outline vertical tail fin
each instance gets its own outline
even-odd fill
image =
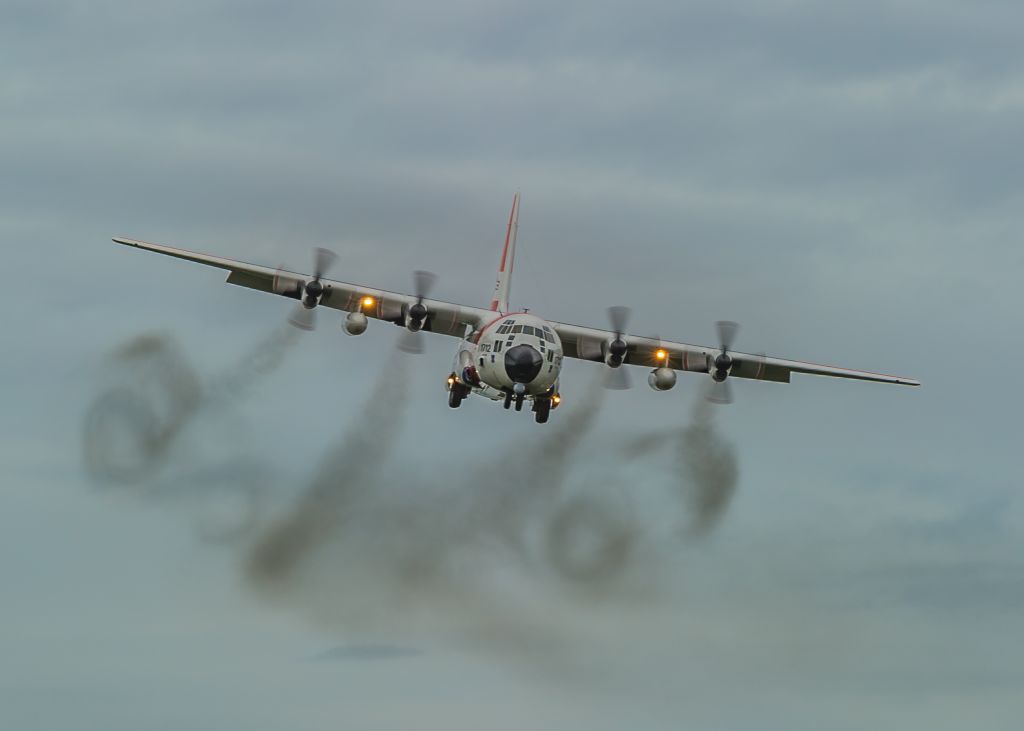
[[[517,192],[514,196],[504,247],[501,258],[494,295],[489,309],[502,313],[509,312],[509,299],[511,279],[514,266],[516,240],[518,225],[520,194]]]

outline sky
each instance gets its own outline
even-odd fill
[[[1024,303],[1018,281],[1024,262],[1024,59],[1018,38],[1024,12],[1015,2],[464,2],[7,2],[0,6],[0,235],[6,279],[0,427],[0,726],[21,729],[521,728],[655,729],[1017,729],[1024,706],[1024,511],[1018,468],[1021,341],[1013,324]],[[316,333],[283,331],[291,302],[223,284],[221,272],[111,244],[110,236],[129,236],[274,266],[308,269],[316,245],[337,251],[336,278],[408,292],[415,269],[437,272],[436,297],[480,306],[488,303],[513,192],[523,199],[512,303],[550,319],[604,327],[608,305],[630,305],[634,332],[711,345],[716,319],[742,322],[737,349],[920,378],[920,389],[794,376],[792,384],[735,383],[735,404],[701,412],[702,375],[682,375],[674,391],[634,390],[602,393],[595,364],[568,363],[561,383],[565,402],[545,427],[476,398],[450,411],[443,388],[455,343],[437,336],[417,358],[395,352],[396,327],[378,323],[357,339],[342,334],[339,312],[322,312]],[[98,475],[89,455],[96,410],[127,389],[142,390],[167,429],[152,462],[121,484]],[[698,531],[687,447],[736,468],[720,510]],[[273,545],[298,547],[294,563],[264,564]],[[556,536],[579,529],[598,542],[563,545]]]

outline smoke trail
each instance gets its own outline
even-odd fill
[[[374,388],[359,414],[352,420],[341,441],[324,456],[311,483],[289,514],[279,521],[260,538],[249,553],[246,568],[248,576],[258,584],[271,585],[285,580],[299,567],[302,560],[340,528],[351,513],[360,488],[367,489],[397,440],[397,432],[404,415],[407,379],[404,370],[405,358],[391,358],[389,367],[382,369]]]
[[[104,374],[117,384],[99,396],[87,410],[83,425],[83,458],[87,469],[94,477],[114,483],[129,484],[140,482],[160,467],[174,438],[180,429],[194,415],[202,394],[199,378],[170,336],[160,334],[144,334],[129,340],[114,352]]]
[[[680,429],[654,432],[638,437],[621,450],[626,459],[635,459],[652,453],[666,446],[674,446],[675,474],[680,478],[675,486],[677,495],[682,499],[688,518],[680,528],[681,533],[696,536],[706,535],[724,515],[736,488],[739,474],[738,460],[734,446],[717,432],[714,420],[715,407],[702,398],[698,398],[693,406],[690,423]]]
[[[172,337],[162,333],[148,333],[134,337],[116,349],[104,369],[104,376],[112,385],[98,396],[87,410],[83,423],[82,440],[83,460],[89,474],[101,482],[142,486],[160,470],[171,448],[183,430],[197,415],[200,410],[223,405],[239,398],[259,380],[279,368],[298,335],[294,327],[280,326],[204,387],[199,376]]]
[[[591,496],[575,496],[570,498],[550,520],[546,538],[546,555],[551,565],[566,579],[581,585],[606,585],[611,580],[620,576],[627,570],[630,557],[639,533],[628,507],[616,509],[607,498],[601,500]]]
[[[288,324],[282,324],[275,329],[248,351],[230,367],[213,379],[205,390],[206,398],[204,405],[208,407],[216,406],[242,398],[262,379],[273,373],[282,365],[301,335],[302,331]]]
[[[475,532],[484,531],[501,536],[511,548],[523,552],[525,531],[531,519],[550,511],[552,504],[558,497],[567,477],[570,460],[594,427],[604,401],[604,392],[595,382],[583,391],[592,395],[567,411],[560,422],[519,444],[512,445],[501,451],[514,456],[515,469],[496,471],[488,461],[476,468],[471,483],[488,485],[489,495],[475,500],[473,519],[465,523],[465,528]]]
[[[684,430],[678,456],[679,466],[685,469],[690,478],[689,490],[684,488],[684,496],[691,511],[692,518],[689,524],[689,531],[698,535],[706,534],[718,523],[728,506],[735,491],[739,474],[738,461],[734,447],[715,430],[713,419],[713,406],[701,398],[695,406],[692,423]]]
[[[351,417],[341,439],[324,454],[310,482],[292,507],[266,528],[260,495],[271,488],[263,465],[237,461],[179,476],[175,482],[201,486],[217,510],[198,523],[203,540],[223,542],[246,540],[242,571],[253,587],[347,630],[426,626],[476,646],[550,650],[568,631],[555,616],[562,601],[636,600],[638,581],[656,582],[662,555],[634,508],[635,496],[623,489],[633,461],[667,450],[668,465],[645,459],[643,464],[667,470],[686,509],[686,531],[696,535],[710,531],[727,507],[737,481],[736,453],[714,428],[712,409],[700,401],[686,427],[644,435],[605,451],[594,461],[575,459],[597,423],[605,395],[597,379],[576,406],[559,409],[552,424],[484,456],[450,469],[399,473],[388,463],[405,416],[407,378],[404,358],[389,358],[364,406]],[[204,408],[236,399],[282,362],[298,333],[283,327],[201,389],[198,377],[170,339],[160,336],[138,337],[119,351],[113,364],[131,375],[96,402],[85,453],[109,476],[142,483],[159,469],[181,429]],[[120,425],[122,444],[111,451],[111,430],[94,428],[103,422]]]

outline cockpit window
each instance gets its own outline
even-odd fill
[[[555,340],[553,336],[550,332],[545,332],[544,337],[547,342],[551,343],[555,343]]]
[[[519,325],[515,325],[512,329],[512,333],[516,334],[517,333],[521,333],[523,330],[523,326]]]

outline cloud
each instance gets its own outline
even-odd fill
[[[728,519],[668,567],[681,609],[653,620],[654,611],[618,607],[603,614],[573,610],[625,567],[644,563],[647,546],[621,550],[630,526],[675,524],[676,513],[631,492],[666,485],[666,476],[643,460],[633,470],[608,467],[587,445],[621,444],[683,422],[698,381],[682,377],[675,392],[611,394],[583,449],[570,460],[581,481],[545,507],[565,516],[569,573],[592,536],[612,536],[600,580],[579,591],[562,617],[588,637],[604,637],[582,654],[613,676],[599,693],[563,694],[563,681],[515,697],[509,714],[482,714],[492,724],[571,725],[550,687],[593,725],[1016,727],[1019,390],[1011,371],[1022,352],[1011,315],[1021,309],[1021,12],[1014,3],[8,3],[0,10],[0,45],[6,58],[0,152],[0,240],[5,254],[7,328],[0,376],[8,386],[3,514],[19,549],[8,553],[14,638],[52,607],[53,624],[91,600],[85,579],[121,575],[135,586],[167,541],[99,550],[127,518],[69,515],[79,471],[80,416],[92,395],[107,347],[135,333],[165,328],[178,334],[181,349],[203,374],[241,358],[287,312],[277,301],[221,284],[220,274],[115,248],[108,239],[125,233],[274,265],[309,261],[309,249],[326,244],[340,253],[338,277],[404,289],[416,267],[439,271],[438,294],[467,303],[485,303],[513,189],[523,189],[516,301],[557,320],[600,325],[607,304],[630,303],[644,332],[708,343],[714,321],[733,317],[743,323],[743,348],[870,369],[892,369],[926,381],[914,394],[802,377],[790,385],[737,384],[737,402],[715,424],[743,458],[735,489],[712,493],[729,505]],[[238,439],[271,464],[184,470],[178,488],[270,474],[280,490],[262,510],[298,498],[318,452],[362,404],[380,368],[373,353],[391,347],[392,328],[342,340],[334,320],[292,349],[273,378],[232,401],[232,421],[202,420],[180,433],[213,451],[226,437]],[[411,369],[400,465],[378,477],[402,483],[430,467],[447,477],[465,454],[491,455],[500,469],[502,445],[527,443],[532,425],[473,402],[449,413],[437,385],[447,372],[447,345],[438,344]],[[385,542],[377,557],[386,566],[411,564],[436,526],[458,533],[459,498],[434,505],[436,494],[378,496],[374,513],[412,529],[398,545]],[[144,620],[94,598],[88,636],[108,639],[97,662],[121,650],[134,670],[138,700],[158,703],[128,623]],[[446,667],[435,676],[453,688],[478,680],[483,706],[508,703],[509,683],[478,679],[479,667]],[[196,596],[178,596],[182,616],[196,613],[195,601],[218,627],[245,626],[251,615]],[[545,621],[543,609],[511,590],[480,615]],[[566,411],[589,398],[587,363],[565,372]],[[247,509],[226,499],[208,527],[232,537]],[[217,638],[179,663],[184,677],[200,662],[231,653]],[[103,681],[25,662],[44,688],[58,671],[70,686]],[[95,716],[69,698],[29,709]],[[348,553],[324,543],[315,574]],[[274,632],[253,631],[244,647],[262,646]],[[287,718],[309,718],[309,696]],[[559,577],[543,550],[529,556]],[[588,485],[616,483],[619,491],[589,492]]]

